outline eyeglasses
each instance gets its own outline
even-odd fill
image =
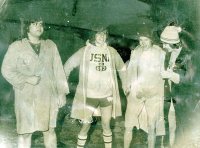
[[[174,44],[170,44],[168,43],[162,42],[162,44],[168,44],[171,48],[176,49],[180,48],[181,47],[182,47],[181,43]]]

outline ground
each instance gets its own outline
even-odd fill
[[[80,130],[81,126],[80,122],[71,118],[70,117],[70,112],[71,108],[70,105],[65,107],[65,109],[60,112],[58,116],[58,121],[56,131],[58,139],[58,148],[76,148],[77,136]],[[182,127],[179,134],[179,144],[177,144],[176,148],[200,148],[200,129],[198,124],[198,120],[199,116],[196,117],[193,122],[195,124],[188,124],[187,122],[183,122],[180,124]],[[16,120],[14,116],[0,117],[0,148],[16,148],[17,146]],[[104,148],[102,133],[101,121],[99,117],[95,118],[94,122],[91,127],[91,129],[89,133],[89,137],[86,144],[85,148]],[[111,124],[111,128],[113,132],[113,148],[123,148],[124,121],[124,116],[116,119],[117,120],[112,120]],[[147,148],[147,135],[144,131],[135,129],[133,131],[133,139],[131,144],[131,148]],[[42,133],[36,131],[32,137],[32,148],[44,148],[43,142],[43,138]],[[200,108],[197,112],[197,116],[200,110]],[[155,148],[159,148],[158,144]],[[181,109],[184,113],[184,108]],[[185,119],[183,115],[184,120]]]
[[[81,125],[79,122],[69,118],[70,117],[66,117],[63,126],[62,130],[59,137],[60,137],[58,145],[61,148],[75,148],[76,146],[77,137],[79,130],[80,132]],[[10,120],[6,119],[8,120],[1,120],[0,123],[0,148],[13,148],[17,147],[17,138],[15,120]],[[103,148],[104,146],[102,135],[102,132],[101,123],[100,119],[96,119],[99,120],[94,124],[91,127],[87,144],[86,143],[86,148]],[[120,118],[117,122],[112,121],[112,125],[111,126],[113,133],[113,147],[116,148],[122,148],[123,146],[124,121]],[[133,139],[134,147],[142,148],[146,148],[146,135],[145,133],[140,131],[136,133],[136,130],[134,130],[134,133],[137,134],[137,139]],[[35,148],[44,148],[43,143],[43,139],[42,134],[38,132],[33,135],[32,140],[33,138],[32,147]]]

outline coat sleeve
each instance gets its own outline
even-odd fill
[[[29,76],[22,74],[17,67],[17,62],[19,54],[20,56],[19,45],[19,41],[17,41],[10,45],[7,52],[4,57],[1,69],[2,74],[5,79],[15,88],[19,89],[23,89],[24,86],[26,82],[26,80]]]
[[[126,66],[123,61],[121,57],[118,53],[113,47],[112,50],[113,48],[113,53],[114,55],[113,56],[115,60],[115,66],[117,71],[118,71],[120,79],[121,79],[122,84],[122,88],[125,89],[125,78]]]
[[[161,67],[160,71],[162,72],[165,71],[165,59],[166,53],[167,52],[163,51],[164,50],[160,48],[159,51],[160,49],[160,59]]]
[[[51,41],[50,45],[51,43],[52,45],[54,50],[53,59],[53,68],[55,79],[56,82],[55,82],[57,90],[59,95],[66,94],[70,93],[69,92],[68,84],[66,78],[62,62],[57,48],[56,44]]]
[[[177,84],[181,81],[180,80],[181,73],[178,73],[173,71],[173,67],[175,66],[175,62],[179,55],[182,49],[183,48],[178,48],[180,49],[177,49],[171,53],[170,62],[172,69],[172,71],[170,79],[171,81]]]
[[[164,65],[165,61],[166,52],[162,51],[164,50],[162,49],[158,46],[154,45],[154,48],[158,48],[156,49],[160,50],[160,55],[161,69],[160,71],[162,72],[165,71]],[[176,73],[172,70],[171,69],[170,74],[171,75],[169,79],[169,80],[177,84],[179,83],[180,79],[180,77],[178,73]],[[174,58],[173,60],[175,60]]]
[[[180,73],[177,73],[172,71],[171,74],[170,80],[176,84],[179,84],[180,80]]]
[[[186,56],[182,57],[183,62],[177,67],[176,65],[173,70],[175,74],[179,75],[179,84],[189,83],[192,82],[194,75],[194,69],[191,58],[191,55],[184,55]]]
[[[80,65],[82,57],[83,57],[83,52],[84,48],[79,49],[76,53],[75,53],[66,61],[64,65],[64,70],[67,78],[67,80],[72,70]]]
[[[138,76],[136,76],[137,71],[135,70],[137,70],[136,65],[137,67],[137,63],[136,62],[138,57],[136,57],[137,55],[137,48],[133,50],[132,49],[130,59],[126,69],[126,78],[125,76],[126,80],[126,88],[130,88],[131,87],[132,79],[134,79]]]

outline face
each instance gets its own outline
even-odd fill
[[[98,44],[104,44],[106,41],[106,37],[107,37],[105,33],[101,32],[102,33],[97,33],[95,36],[95,43]]]
[[[151,44],[151,39],[147,37],[141,36],[139,38],[139,43],[141,46],[146,48],[151,47],[152,43]]]
[[[43,22],[41,21],[37,21],[39,22],[34,22],[30,24],[29,29],[29,30],[28,34],[32,36],[33,37],[37,37],[35,38],[39,37],[38,38],[42,35],[44,30],[43,26]]]
[[[163,43],[163,48],[167,50],[168,52],[172,52],[174,49],[170,46],[171,45],[167,43]]]

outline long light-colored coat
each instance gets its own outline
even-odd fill
[[[139,60],[143,50],[140,45],[137,48],[132,51],[130,61],[127,68],[126,75],[126,84],[127,88],[131,88],[131,91],[127,97],[127,110],[132,107],[132,104],[128,102],[132,102],[131,99],[138,99],[135,94],[137,94],[137,90],[139,89],[136,89],[137,85],[133,86],[133,82],[137,82],[138,80],[138,72]],[[163,110],[164,96],[164,81],[161,76],[159,77],[155,76],[151,83],[157,84],[156,87],[157,88],[152,89],[153,93],[159,94],[160,98],[159,109],[160,107],[160,115],[158,119],[157,118],[156,129],[156,134],[159,135],[165,135],[164,118]],[[147,132],[148,132],[147,117],[147,115],[145,107],[144,107],[141,112],[135,120],[141,122],[137,125],[133,125],[135,126],[142,129]],[[158,66],[158,68],[160,67],[160,71],[161,73],[164,69],[165,52],[159,47],[155,45],[152,46],[152,51],[155,55],[159,55],[159,58],[161,59],[151,59],[154,60],[159,60],[160,62],[160,66]],[[147,84],[150,86],[151,86],[151,84]]]
[[[79,75],[79,81],[73,103],[72,108],[71,117],[77,119],[84,120],[85,115],[85,103],[87,94],[86,93],[87,87],[86,89],[88,76],[89,62],[89,49],[90,51],[93,45],[87,45],[87,46],[80,49],[65,63],[64,67],[66,74],[67,78],[68,77],[71,71],[76,67],[80,66]],[[111,73],[113,88],[113,110],[112,115],[114,118],[118,116],[121,116],[121,105],[119,91],[117,79],[117,74],[116,72],[117,70],[122,81],[123,79],[123,72],[124,64],[120,56],[115,49],[109,46],[107,46],[107,50],[109,51],[111,62],[110,62],[112,70],[111,69]]]
[[[2,66],[2,73],[4,77],[9,83],[13,85],[15,93],[15,110],[17,122],[17,130],[18,134],[31,133],[35,131],[45,131],[49,129],[49,127],[56,127],[56,118],[58,109],[59,97],[63,96],[69,92],[68,86],[65,75],[61,60],[56,45],[50,40],[42,40],[41,43],[40,53],[39,56],[35,53],[31,46],[26,38],[19,41],[16,41],[10,45],[8,50],[4,58]],[[34,86],[26,82],[27,78],[34,75],[41,77],[40,83]]]

